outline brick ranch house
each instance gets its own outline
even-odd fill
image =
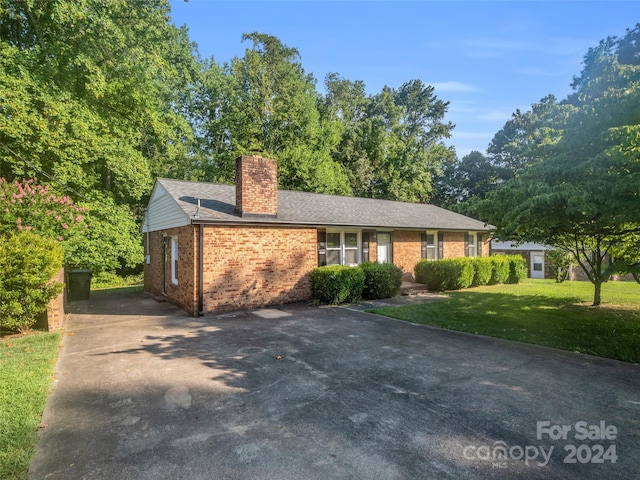
[[[432,205],[281,190],[277,189],[276,161],[254,156],[243,156],[236,160],[236,185],[157,179],[146,212],[142,230],[145,235],[145,256],[144,286],[146,291],[163,296],[192,315],[252,308],[307,300],[312,297],[310,273],[317,266],[333,264],[356,265],[365,261],[392,262],[403,269],[406,279],[412,279],[413,267],[422,258],[430,259],[489,255],[488,227],[482,222]]]

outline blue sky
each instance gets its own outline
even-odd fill
[[[459,158],[473,150],[485,151],[494,134],[498,132],[516,109],[528,110],[531,104],[551,93],[562,99],[571,91],[572,76],[579,74],[583,57],[589,49],[608,36],[621,36],[640,21],[640,5],[639,1],[373,1],[265,1],[171,0],[172,18],[177,26],[186,25],[203,58],[213,57],[218,64],[243,54],[250,45],[241,43],[241,34],[255,31],[276,36],[285,44],[300,51],[303,68],[317,79],[319,91],[327,73],[336,72],[346,79],[365,81],[368,93],[377,93],[386,85],[396,88],[406,81],[417,79],[434,86],[437,97],[451,103],[446,119],[457,125],[448,144],[455,145]]]

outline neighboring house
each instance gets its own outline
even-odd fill
[[[529,278],[552,278],[550,271],[549,265],[545,263],[545,251],[550,250],[551,247],[541,244],[529,242],[517,245],[512,242],[500,242],[493,240],[491,242],[491,249],[492,253],[515,254],[519,254],[527,261]]]
[[[193,315],[258,307],[307,300],[312,297],[310,273],[315,267],[332,264],[356,265],[367,260],[394,263],[403,269],[406,279],[412,279],[414,265],[422,258],[430,259],[490,255],[488,229],[483,222],[431,205],[290,191],[277,190],[276,161],[253,156],[242,156],[236,161],[236,185],[230,185],[162,179],[156,181],[147,209],[142,230],[145,234],[145,290],[160,295]]]

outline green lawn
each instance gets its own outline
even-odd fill
[[[0,340],[0,477],[4,480],[26,478],[30,460],[34,452],[38,431],[48,392],[51,385],[54,366],[58,353],[60,338],[60,333],[36,333],[25,337],[11,338]]]
[[[592,307],[593,284],[586,282],[567,282],[557,284],[551,280],[527,280],[517,285],[503,285],[482,287],[447,293],[449,298],[439,302],[367,310],[375,313],[416,323],[536,344],[631,362],[640,362],[640,285],[634,282],[609,282],[603,285],[602,292],[603,306]]]

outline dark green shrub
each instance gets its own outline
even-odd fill
[[[493,267],[492,270],[492,274],[489,283],[490,285],[506,283],[508,281],[510,272],[509,259],[506,255],[499,254],[497,255],[493,255],[488,258],[491,258]]]
[[[417,282],[425,284],[429,290],[436,291],[451,290],[455,290],[469,287],[472,283],[474,275],[474,269],[471,261],[467,258],[457,258],[459,259],[425,260],[421,260],[414,268],[415,277]]]
[[[438,261],[422,259],[414,266],[414,274],[416,282],[424,284],[430,291],[442,291],[446,289],[447,282],[446,281],[450,275],[448,271],[448,265],[443,264],[442,261]]]
[[[474,276],[472,286],[480,286],[487,285],[491,279],[493,268],[493,263],[490,257],[477,257],[472,260],[472,264],[474,268]]]
[[[391,298],[399,294],[402,283],[402,278],[403,274],[402,269],[392,264],[381,264],[373,262],[365,262],[359,266],[363,271],[365,276],[364,285],[363,297],[369,299]]]
[[[452,281],[452,289],[462,289],[470,287],[473,282],[475,271],[472,260],[466,257],[457,258],[448,260],[454,264],[457,270],[456,273],[456,277]]]
[[[62,284],[50,281],[62,266],[63,252],[59,242],[39,236],[31,231],[23,231],[17,234],[0,237],[0,326],[10,330],[24,332],[29,330],[36,322],[38,316],[46,310],[48,302],[62,291]]]
[[[510,271],[507,283],[512,284],[517,284],[523,279],[527,278],[528,271],[528,267],[525,258],[520,255],[514,255],[509,255],[509,271]]]
[[[311,274],[313,297],[321,302],[331,304],[338,304],[351,302],[359,300],[362,296],[364,285],[365,275],[362,269],[358,268],[335,265],[330,266],[325,266],[314,269]]]

